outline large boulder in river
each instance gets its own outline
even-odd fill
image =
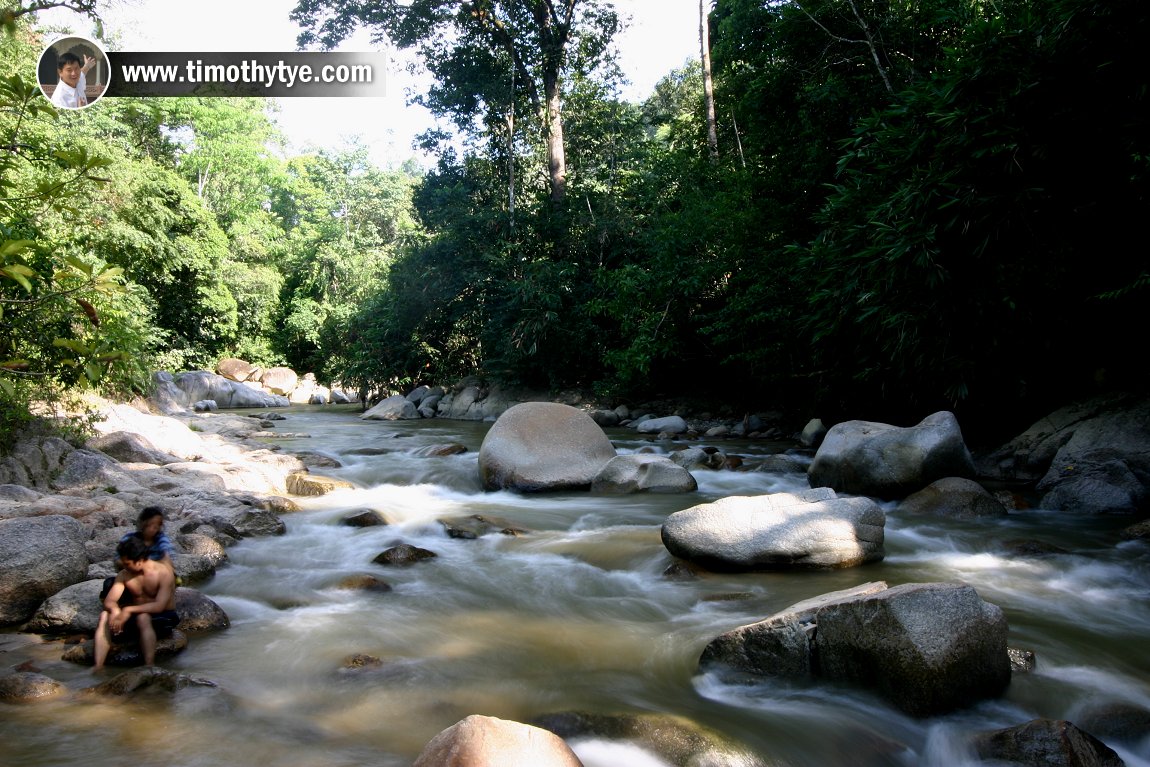
[[[415,761],[412,767],[582,767],[582,763],[562,738],[546,730],[517,722],[485,716],[472,715],[441,732],[427,744]]]
[[[286,407],[289,403],[286,398],[258,390],[245,384],[229,380],[212,372],[201,370],[184,372],[174,376],[171,383],[179,393],[176,395],[178,404],[185,408],[204,400],[214,400],[220,408],[247,408]]]
[[[487,490],[507,489],[522,492],[535,492],[553,490],[587,489],[606,463],[616,456],[616,451],[602,429],[584,412],[568,405],[546,402],[527,402],[512,407],[503,413],[488,432],[481,446],[478,459],[481,482]]]
[[[1139,395],[1112,393],[1067,405],[1039,420],[1008,444],[978,460],[980,474],[997,479],[1038,482],[1037,489],[1044,493],[1040,503],[1041,508],[1090,513],[1130,513],[1146,510],[1150,503],[1150,399]]]
[[[685,433],[688,429],[688,423],[680,416],[674,415],[670,416],[650,419],[638,424],[636,428],[639,433],[650,434],[668,433],[669,434],[680,434]]]
[[[673,555],[713,570],[742,571],[777,569],[826,569],[850,567],[880,560],[884,557],[884,513],[873,500],[863,497],[838,498],[832,490],[819,489],[795,494],[783,493],[755,496],[732,496],[670,514],[662,526],[662,542]]]
[[[898,427],[886,424],[856,420],[837,424],[828,431],[807,472],[811,487],[830,487],[839,492],[891,499],[904,497],[943,477],[971,477],[975,474],[973,463],[954,415],[946,411],[933,414],[913,427]]]
[[[260,381],[266,389],[277,395],[288,396],[295,390],[299,382],[299,375],[293,370],[286,367],[274,367],[264,371]]]
[[[607,462],[594,478],[591,486],[592,492],[604,494],[625,494],[641,492],[668,493],[694,492],[698,487],[697,482],[688,470],[665,456],[646,454],[618,455]]]
[[[72,517],[53,515],[49,516],[0,520],[0,626],[24,622],[33,615],[40,603],[61,589],[86,579],[89,562],[84,543],[88,536],[84,527]]]
[[[92,634],[96,630],[102,608],[99,597],[104,579],[96,578],[71,585],[53,595],[42,604],[25,627],[27,631],[43,634]],[[201,632],[225,629],[230,625],[230,620],[220,606],[197,590],[181,586],[176,589],[176,610],[180,617],[178,628],[186,632]]]
[[[412,401],[402,395],[394,395],[383,400],[361,415],[360,419],[371,420],[411,420],[421,418],[416,406]]]
[[[983,601],[971,586],[959,583],[911,583],[887,589],[884,583],[874,583],[800,603],[761,622],[730,631],[710,643],[700,659],[703,665],[722,664],[747,672],[796,678],[811,677],[868,688],[912,716],[928,716],[945,713],[1000,694],[1010,682],[1011,670],[1007,646],[1007,622],[1000,608]]]
[[[238,358],[224,358],[219,360],[216,366],[216,372],[220,375],[230,380],[238,382],[243,382],[251,379],[262,370],[259,367]]]

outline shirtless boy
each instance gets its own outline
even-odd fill
[[[103,608],[95,637],[95,671],[103,669],[114,638],[129,637],[136,632],[146,666],[154,665],[157,637],[167,637],[180,620],[175,610],[175,583],[172,569],[158,561],[148,559],[148,545],[136,536],[121,541],[116,549],[123,566],[103,601]]]

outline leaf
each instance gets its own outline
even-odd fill
[[[35,272],[28,268],[17,264],[13,264],[4,267],[0,267],[0,275],[6,276],[13,280],[22,286],[26,292],[32,293],[32,286],[27,276],[35,276]]]
[[[74,352],[80,356],[85,356],[91,354],[92,350],[82,342],[73,339],[57,338],[53,340],[52,345],[59,348],[64,348]]]

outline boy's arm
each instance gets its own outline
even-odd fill
[[[121,578],[117,576],[103,602],[103,608],[115,615],[122,609],[119,604],[119,601],[122,597],[126,587]]]

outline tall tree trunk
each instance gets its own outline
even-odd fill
[[[710,158],[713,163],[718,160],[717,123],[709,47],[709,28],[708,15],[705,7],[708,0],[700,0],[699,4],[701,61],[704,87],[704,95],[707,125],[707,138]]]
[[[545,72],[544,88],[546,107],[546,137],[549,171],[550,198],[553,204],[560,205],[565,199],[567,182],[559,80],[559,72]]]

